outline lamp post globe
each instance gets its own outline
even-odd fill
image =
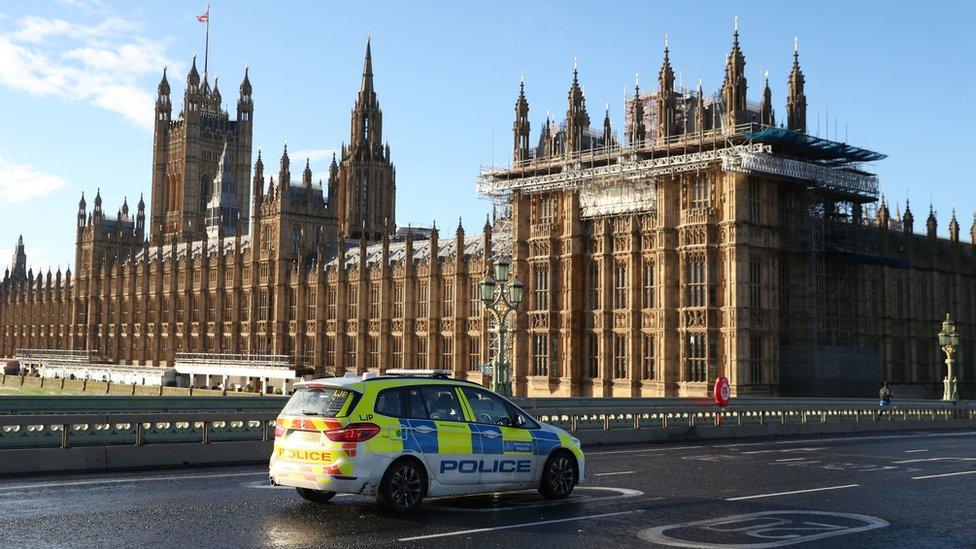
[[[496,285],[495,280],[490,277],[486,277],[484,281],[479,285],[480,294],[480,298],[485,302],[489,302],[493,299],[495,292]]]
[[[522,302],[524,295],[524,286],[522,282],[516,279],[509,287],[509,293],[508,298],[511,304],[516,307]]]
[[[501,257],[495,260],[494,270],[495,278],[498,282],[503,283],[507,282],[510,270],[511,260],[506,257]]]

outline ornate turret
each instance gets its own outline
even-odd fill
[[[551,156],[554,153],[552,144],[553,140],[551,124],[551,120],[548,116],[542,130],[540,137],[538,156],[545,157]]]
[[[140,234],[140,235],[144,233],[145,225],[145,204],[144,199],[142,194],[140,192],[140,198],[137,206],[136,227],[136,232]]]
[[[708,125],[709,121],[707,116],[701,77],[699,79],[696,94],[695,125],[696,131],[702,132],[708,129]]]
[[[792,131],[805,132],[807,128],[806,125],[806,98],[804,92],[805,79],[798,62],[798,39],[794,37],[793,65],[788,80],[787,117],[787,128]]]
[[[914,234],[914,217],[910,209],[910,203],[906,198],[906,209],[904,214],[902,218],[903,229],[905,233],[910,234]]]
[[[327,209],[329,217],[336,218],[338,214],[339,178],[339,167],[336,158],[335,150],[333,152],[332,159],[329,170],[327,197]]]
[[[765,83],[760,108],[760,123],[767,126],[775,126],[774,116],[772,106],[771,89],[769,85],[768,71],[764,73],[765,79]]]
[[[877,223],[879,228],[886,231],[890,228],[890,212],[884,196],[881,196],[880,205],[877,212]]]
[[[937,227],[938,223],[934,211],[934,207],[930,202],[930,210],[929,215],[926,222],[927,234],[930,240],[935,240],[937,237]]]
[[[955,208],[953,208],[952,215],[949,225],[949,234],[950,240],[954,243],[958,243],[960,234],[960,227],[956,217],[956,213]]]
[[[365,226],[368,241],[376,241],[395,221],[395,169],[391,161],[389,146],[384,146],[382,130],[382,114],[374,87],[371,50],[371,39],[367,39],[361,86],[352,112],[349,145],[343,147],[340,162],[335,211],[340,231],[352,238],[356,238]]]
[[[605,117],[603,123],[603,147],[608,148],[615,146],[611,122],[609,116],[609,103],[607,103],[605,113]]]
[[[284,146],[283,153],[280,160],[279,178],[278,183],[280,188],[286,189],[291,182],[290,171],[290,161],[287,150],[287,141]]]
[[[640,95],[639,80],[639,73],[635,78],[634,98],[629,115],[630,119],[630,127],[627,137],[628,143],[632,146],[640,146],[646,139],[646,129],[644,123],[644,106]]]
[[[215,111],[219,111],[221,107],[222,100],[222,96],[219,90],[219,77],[215,77],[213,90],[210,96],[211,105]]]
[[[28,278],[28,274],[26,264],[26,255],[24,247],[22,235],[20,235],[12,255],[11,261],[10,276],[11,279],[17,281],[22,281]]]
[[[172,105],[170,96],[171,90],[167,77],[167,70],[164,65],[162,77],[157,89],[157,98],[155,107],[157,120],[166,122],[171,119]]]
[[[745,76],[745,61],[739,45],[738,19],[736,16],[732,49],[728,55],[725,72],[725,78],[722,88],[722,97],[725,109],[725,125],[734,126],[740,123],[746,122],[747,113],[746,106],[747,80]]]
[[[302,180],[304,187],[309,188],[312,186],[312,171],[310,168],[310,159],[306,157],[306,165],[303,171],[303,175]]]
[[[974,211],[973,220],[970,232],[971,242],[974,247],[976,247],[976,211]]]
[[[590,120],[586,108],[584,95],[578,80],[578,68],[574,60],[573,79],[568,94],[568,109],[566,115],[566,138],[565,153],[570,154],[582,150],[584,146],[583,138],[590,125]]]
[[[239,89],[240,93],[237,108],[237,117],[238,123],[252,123],[253,111],[252,86],[249,79],[249,70],[246,65],[243,79]]]
[[[102,208],[102,199],[100,195],[100,187],[96,192],[96,196],[94,202],[94,206],[92,214],[93,220],[96,224],[100,222],[104,217],[104,214]]]
[[[666,36],[665,41],[664,57],[659,74],[659,90],[657,102],[657,127],[656,138],[661,139],[677,133],[676,122],[676,98],[674,88],[674,73],[669,60],[669,44]]]
[[[80,229],[85,226],[86,218],[86,201],[84,196],[84,192],[82,192],[78,207],[77,222],[77,227]]]
[[[529,150],[530,124],[528,118],[529,108],[524,91],[524,77],[520,82],[520,89],[515,108],[515,122],[513,123],[514,147],[513,160],[516,162],[523,162],[529,159]]]
[[[259,148],[257,159],[255,163],[253,181],[252,183],[254,199],[254,211],[257,213],[263,201],[264,195],[264,185],[263,162],[261,152]]]
[[[197,87],[200,85],[200,76],[197,69],[196,62],[196,54],[194,54],[192,60],[192,65],[187,77],[187,92],[189,93],[191,90],[195,92]]]

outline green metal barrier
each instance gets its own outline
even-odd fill
[[[260,411],[277,412],[282,409],[288,398],[283,396],[269,396],[245,398],[196,396],[192,397],[174,396],[107,396],[0,396],[0,415],[91,413],[136,412],[231,411]]]

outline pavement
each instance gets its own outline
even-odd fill
[[[588,479],[567,501],[547,502],[533,492],[429,500],[416,514],[395,517],[382,511],[370,497],[339,496],[323,507],[302,501],[291,488],[267,486],[266,468],[250,466],[132,472],[112,474],[42,476],[0,479],[0,545],[7,547],[333,547],[594,547],[672,546],[679,547],[976,547],[976,430],[693,443],[663,443],[586,449]]]

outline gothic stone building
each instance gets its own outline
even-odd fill
[[[300,179],[293,179],[286,147],[276,176],[266,177],[260,152],[251,172],[252,88],[245,72],[235,120],[221,109],[220,91],[191,68],[179,117],[171,119],[170,87],[164,73],[156,103],[150,225],[145,227],[145,203],[140,199],[134,218],[125,202],[114,219],[105,215],[99,193],[89,214],[84,197],[79,205],[75,272],[38,274],[28,269],[21,242],[0,289],[0,357],[28,349],[85,349],[109,363],[168,366],[190,353],[283,358],[300,373],[319,375],[409,367],[450,369],[459,377],[484,382],[479,368],[498,352],[476,290],[496,255],[513,255],[515,275],[526,282],[526,302],[513,320],[514,389],[519,396],[704,396],[716,376],[728,376],[735,395],[870,396],[884,377],[904,396],[937,395],[944,368],[935,336],[947,311],[956,317],[964,343],[959,378],[963,393],[976,391],[972,354],[976,327],[976,248],[962,241],[954,214],[946,241],[938,236],[935,212],[930,212],[925,234],[915,234],[911,208],[892,214],[866,164],[884,155],[807,134],[804,80],[796,53],[789,77],[785,127],[776,124],[768,81],[759,102],[746,100],[745,60],[735,33],[721,91],[712,95],[677,88],[666,48],[656,93],[630,97],[624,136],[616,136],[607,115],[601,128],[593,130],[575,69],[564,121],[546,120],[536,146],[530,146],[529,106],[522,86],[515,107],[513,163],[481,174],[478,189],[496,203],[494,218],[474,237],[459,228],[444,240],[437,230],[395,229],[395,176],[374,86],[369,44],[348,142],[331,165],[326,187],[314,182],[308,161]]]

